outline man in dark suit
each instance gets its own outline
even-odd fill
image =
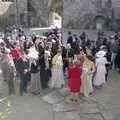
[[[73,43],[73,39],[72,34],[69,30],[68,34],[67,43],[71,45],[71,47]]]

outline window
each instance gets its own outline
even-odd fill
[[[26,14],[22,13],[20,15],[20,24],[23,25],[24,25],[25,21],[24,22],[25,18],[24,20],[25,16],[25,15]]]
[[[16,16],[14,14],[10,14],[9,17],[9,23],[11,23],[11,25],[12,25],[16,23]]]
[[[101,9],[102,7],[102,0],[97,0],[97,8]]]

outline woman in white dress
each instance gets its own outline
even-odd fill
[[[106,66],[104,65],[108,64],[108,62],[105,56],[106,54],[106,52],[104,51],[98,51],[100,52],[96,53],[96,65],[97,69],[95,78],[93,82],[94,86],[96,87],[100,87],[105,84],[105,76],[107,71],[106,70]]]
[[[51,88],[61,88],[64,84],[63,69],[63,62],[61,52],[61,50],[58,50],[57,54],[53,57],[52,64],[53,65],[52,68],[52,77],[50,82],[49,85]]]

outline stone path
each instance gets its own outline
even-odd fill
[[[46,98],[45,102],[46,102],[53,105],[54,119],[55,120],[62,120],[60,119],[67,120],[119,120],[120,118],[120,107],[119,103],[120,98],[120,94],[118,89],[120,84],[119,77],[120,79],[120,75],[113,72],[111,72],[111,74],[109,76],[110,80],[108,84],[103,87],[105,88],[96,91],[87,99],[83,98],[80,102],[79,104],[75,104],[71,105],[66,103],[65,101],[65,97],[67,94],[66,90],[64,89],[59,90],[61,91],[56,91],[56,93],[54,92],[47,95],[45,97],[49,96],[48,102]],[[52,103],[50,100],[50,98],[52,98],[55,102]],[[54,99],[54,97],[57,98],[62,98],[57,100],[58,99]],[[44,96],[43,99],[44,101]]]
[[[48,89],[44,91],[41,91],[42,95],[40,96],[35,96],[28,94],[29,95],[25,94],[25,95],[21,97],[17,95],[11,96],[12,106],[11,111],[8,115],[6,119],[7,120],[120,120],[120,94],[119,90],[120,82],[120,74],[119,74],[115,72],[111,72],[109,76],[109,80],[110,80],[104,87],[103,89],[97,90],[87,99],[86,98],[82,98],[79,103],[80,104],[75,104],[71,105],[66,103],[65,100],[66,95],[68,95],[67,90],[65,89],[58,90],[54,90]],[[0,88],[0,93],[6,95],[6,92],[2,91],[3,89]],[[4,89],[5,91],[5,86]]]

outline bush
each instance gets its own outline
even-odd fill
[[[0,101],[1,104],[1,101],[4,105],[4,109],[3,112],[0,112],[0,120],[5,120],[8,114],[10,113],[11,109],[11,103],[9,97],[5,98],[4,99]]]
[[[0,30],[6,29],[5,28],[8,24],[9,20],[8,22],[8,16],[6,15],[0,15]]]

